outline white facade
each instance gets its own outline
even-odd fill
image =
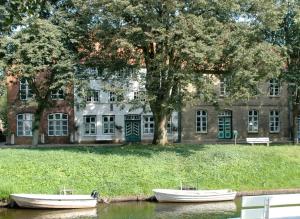
[[[75,107],[75,118],[76,132],[75,139],[78,143],[101,141],[128,142],[151,141],[153,137],[154,124],[152,114],[148,106],[145,111],[142,108],[134,109],[132,104],[125,104],[121,106],[117,101],[109,92],[106,92],[101,88],[105,85],[99,80],[90,80],[90,86],[91,90],[95,91],[95,95],[87,99],[89,100],[84,108]],[[173,112],[168,125],[168,137],[170,142],[175,142],[178,138],[178,116],[177,112]],[[136,94],[139,90],[139,83],[135,81],[132,81],[126,90],[127,90],[124,96],[125,100],[133,100]]]

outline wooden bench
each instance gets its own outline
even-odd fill
[[[268,138],[270,137],[258,137],[256,138],[246,138],[246,142],[252,144],[250,145],[259,144],[267,144],[268,147],[270,142],[271,143],[270,139]]]
[[[240,219],[267,219],[300,218],[300,194],[281,194],[279,195],[273,195],[251,196],[244,196],[242,199],[242,206],[241,215]]]

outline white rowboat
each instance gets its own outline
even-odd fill
[[[29,208],[60,209],[65,209],[86,208],[91,208],[96,207],[97,203],[97,198],[93,198],[92,196],[88,195],[55,195],[35,194],[12,194],[10,195],[11,199],[15,201],[19,207]]]
[[[230,201],[234,200],[236,196],[236,192],[228,189],[220,190],[184,190],[164,189],[154,189],[153,191],[155,194],[156,199],[160,202],[205,202],[226,201]]]

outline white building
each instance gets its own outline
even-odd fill
[[[132,103],[122,104],[119,103],[114,92],[103,91],[105,84],[100,80],[90,80],[90,85],[91,91],[86,98],[87,103],[84,109],[75,106],[75,122],[76,130],[75,139],[78,143],[111,142],[147,142],[152,141],[154,130],[154,123],[152,114],[149,106],[143,107],[147,110],[140,108],[134,109],[134,105]],[[127,101],[138,100],[143,101],[140,94],[143,93],[137,81],[131,81],[126,89],[124,96],[125,103]],[[178,114],[174,111],[168,123],[168,137],[170,142],[175,142],[178,138]]]

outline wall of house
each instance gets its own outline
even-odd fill
[[[289,112],[287,93],[287,86],[283,85],[280,90],[280,95],[273,97],[269,96],[268,91],[268,82],[260,85],[263,93],[259,97],[253,98],[248,101],[236,101],[230,105],[224,103],[223,98],[218,96],[220,105],[216,107],[211,104],[201,102],[191,105],[191,104],[184,108],[182,112],[182,142],[191,143],[204,143],[211,142],[209,143],[224,142],[233,143],[235,138],[229,139],[218,139],[218,114],[224,110],[228,110],[232,112],[232,130],[238,130],[238,136],[237,140],[242,143],[245,142],[247,137],[269,137],[272,142],[286,142],[290,141],[290,124],[291,124]],[[207,133],[196,133],[196,114],[197,110],[205,110],[207,113]],[[269,130],[269,114],[271,110],[278,110],[280,113],[280,131],[277,133],[271,133]],[[249,110],[256,110],[259,112],[258,121],[258,132],[254,133],[248,131],[248,114]]]
[[[66,91],[66,100],[50,100],[54,105],[50,108],[45,110],[42,117],[39,130],[40,134],[40,143],[41,141],[41,136],[44,135],[44,143],[49,144],[61,144],[70,143],[72,140],[72,136],[74,136],[74,124],[73,89],[69,87]],[[20,100],[19,93],[19,82],[15,77],[10,76],[7,80],[8,96],[7,94],[8,108],[8,132],[10,133],[7,138],[7,143],[12,145],[11,136],[13,133],[14,137],[14,144],[32,144],[32,136],[18,136],[17,131],[17,115],[25,113],[32,113],[34,117],[37,106],[33,99],[28,101]],[[48,136],[48,113],[64,113],[68,114],[68,136]]]
[[[91,80],[90,85],[91,89],[100,90],[100,101],[98,102],[87,103],[84,108],[75,107],[75,115],[76,133],[75,138],[77,142],[81,143],[108,142],[125,142],[125,115],[140,115],[141,117],[140,129],[141,133],[141,142],[151,142],[153,138],[153,134],[147,134],[143,132],[144,123],[143,116],[152,115],[149,107],[147,107],[145,111],[141,108],[133,109],[134,106],[130,104],[123,104],[113,103],[109,102],[109,94],[102,90],[103,84],[100,80]],[[96,129],[96,135],[85,135],[84,130],[84,117],[89,115],[95,115],[97,120]],[[115,117],[115,124],[118,129],[115,129],[115,134],[103,134],[103,123],[102,119],[104,115],[111,115]],[[174,112],[171,119],[172,123],[172,133],[169,133],[168,136],[170,142],[175,142],[178,138],[178,114]],[[125,93],[125,99],[133,99],[133,91],[139,91],[139,85],[137,81],[133,81],[128,88],[128,92]]]

